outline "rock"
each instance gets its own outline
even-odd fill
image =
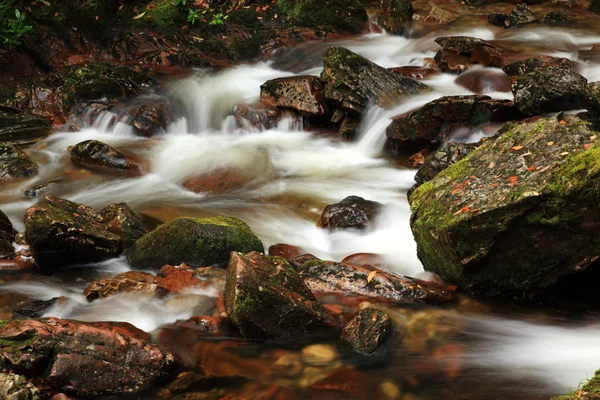
[[[134,243],[137,240],[147,233],[148,231],[141,216],[130,208],[126,203],[113,203],[103,209],[99,213],[107,227],[109,231],[120,237],[122,241],[122,246],[124,250],[128,250]]]
[[[392,322],[389,316],[383,312],[372,308],[364,308],[343,329],[341,335],[341,345],[364,355],[370,355],[380,348],[389,338],[393,330]]]
[[[363,30],[366,26],[368,21],[368,17],[364,8],[358,0],[327,0],[323,1],[313,0],[279,0],[277,4],[285,17],[293,24],[298,25],[321,29],[327,31],[332,31],[339,30],[357,33]]]
[[[351,139],[355,138],[359,131],[360,122],[352,117],[346,116],[340,125],[339,132],[340,136],[346,139]]]
[[[232,252],[229,263],[224,296],[225,305],[229,316],[245,338],[263,340],[286,338],[299,335],[322,333],[327,334],[339,331],[335,319],[315,298],[302,279],[285,259],[278,257],[270,258],[255,251],[245,255],[237,252]]]
[[[337,293],[345,296],[368,297],[381,301],[407,303],[430,302],[445,302],[451,299],[451,293],[437,285],[411,278],[397,275],[385,271],[368,264],[360,266],[339,263],[331,261],[310,260],[301,264],[298,268],[300,275],[313,293]]]
[[[543,17],[542,22],[549,25],[561,25],[573,23],[575,22],[575,19],[569,15],[566,11],[562,10],[552,10]]]
[[[388,68],[389,70],[404,76],[408,78],[418,80],[422,80],[437,74],[439,72],[435,69],[421,66],[405,66],[401,67]]]
[[[45,118],[25,113],[18,109],[0,105],[0,144],[6,144],[21,145],[34,143],[48,136],[51,132],[51,125]]]
[[[55,190],[60,187],[62,183],[66,183],[64,179],[59,179],[50,181],[37,184],[31,187],[24,192],[25,196],[32,197],[42,198],[46,195],[52,195]]]
[[[488,16],[488,22],[493,25],[498,26],[504,27],[507,21],[508,15],[509,14],[501,13],[493,13]]]
[[[0,182],[6,182],[37,175],[38,171],[37,165],[30,160],[18,147],[7,144],[0,144]]]
[[[455,83],[477,94],[483,94],[497,92],[510,92],[511,81],[509,77],[500,71],[498,71],[487,69],[473,69],[462,74],[456,78]]]
[[[15,235],[13,227],[11,222],[9,218],[0,210],[0,258],[14,254],[15,250],[12,243],[15,239]]]
[[[62,297],[55,297],[48,300],[36,300],[30,301],[19,307],[13,311],[13,318],[39,318],[43,316],[46,311],[58,303],[64,303],[68,300],[66,298],[61,296]]]
[[[39,391],[34,384],[30,383],[28,379],[21,375],[17,375],[13,373],[0,373],[0,398],[7,400],[41,400],[42,397]]]
[[[191,329],[195,335],[195,337],[203,337],[207,336],[220,337],[233,337],[240,336],[231,320],[227,317],[213,316],[195,316],[183,321],[180,321],[170,326],[163,327],[162,330],[167,329],[171,330],[184,328]],[[160,335],[166,335],[162,331]]]
[[[371,226],[375,218],[383,206],[379,203],[367,200],[357,196],[348,196],[338,203],[332,204],[325,207],[317,224],[318,227],[327,228],[331,230],[355,228],[358,229],[365,229]]]
[[[377,22],[379,26],[386,30],[387,33],[398,35],[401,35],[408,30],[410,22],[411,22],[413,13],[412,0],[381,0],[380,2]]]
[[[417,172],[415,176],[415,180],[418,184],[422,184],[434,178],[440,172],[459,161],[475,149],[477,148],[478,144],[469,144],[461,143],[445,142],[435,153],[425,160],[422,166]]]
[[[95,170],[106,171],[114,171],[130,173],[136,175],[141,174],[141,168],[139,164],[130,157],[116,149],[102,142],[95,140],[87,140],[74,145],[70,151],[71,161],[77,165]]]
[[[473,51],[477,48],[482,46],[489,47],[495,47],[487,42],[481,39],[472,37],[464,36],[449,36],[447,37],[440,37],[435,39],[435,42],[442,47],[443,50],[458,53],[463,55],[470,56]]]
[[[183,182],[183,187],[195,193],[224,194],[240,189],[252,183],[254,179],[257,179],[256,174],[251,170],[245,170],[241,168],[224,168],[213,170],[204,174],[194,176],[187,179]]]
[[[495,67],[499,68],[506,64],[506,52],[494,47],[485,46],[481,46],[474,49],[470,57],[470,62],[477,63],[485,67]]]
[[[441,71],[447,73],[461,73],[473,66],[469,56],[462,55],[458,53],[450,51],[446,51],[442,50],[437,52],[434,58],[435,62]]]
[[[127,292],[139,292],[142,294],[148,294],[153,295],[158,287],[154,282],[154,276],[148,273],[135,271],[129,271],[98,281],[94,282],[87,287],[83,293],[88,301],[104,298],[115,294]]]
[[[460,14],[434,5],[429,11],[423,20],[427,22],[434,22],[440,24],[447,24],[456,20],[460,18]]]
[[[518,118],[520,114],[510,100],[494,100],[487,96],[472,95],[470,96],[447,96],[439,98],[406,115],[395,117],[387,130],[387,135],[391,140],[400,144],[408,141],[421,145],[427,145],[444,141],[457,129],[463,127],[474,127],[492,121],[505,121]]]
[[[273,245],[269,246],[268,251],[269,256],[275,256],[282,257],[289,260],[306,253],[302,249],[296,246],[280,243],[278,243]]]
[[[145,102],[141,104],[136,104],[128,109],[127,112],[131,119],[131,124],[133,128],[133,132],[139,136],[150,137],[160,133],[166,131],[168,124],[173,121],[169,109],[169,104],[165,101],[161,101],[159,102]]]
[[[296,76],[292,77],[279,78],[270,80],[261,85],[260,99],[262,103],[269,107],[278,107],[295,110],[303,115],[311,116],[322,115],[328,113],[328,108],[322,92],[322,87],[318,77],[312,76]]]
[[[323,84],[325,98],[331,101],[335,105],[360,114],[372,101],[385,108],[393,106],[401,98],[410,94],[416,94],[428,88],[423,84],[390,71],[377,65],[345,48],[333,46],[327,49],[323,57],[324,68],[321,74],[321,80]]]
[[[524,60],[513,62],[502,67],[502,70],[510,77],[525,75],[547,67],[554,67],[570,69],[574,70],[576,64],[569,59],[549,56],[536,56]]]
[[[271,129],[277,127],[283,115],[282,111],[276,108],[266,107],[264,105],[254,106],[240,104],[233,107],[233,116],[240,127],[266,129]]]
[[[586,92],[582,100],[583,105],[594,117],[599,118],[600,116],[600,82],[588,83]]]
[[[504,28],[512,28],[517,27],[528,24],[534,23],[538,21],[533,13],[525,3],[519,3],[516,7],[506,18],[504,22]]]
[[[600,0],[592,0],[588,9],[590,11],[600,14]]]
[[[551,112],[572,110],[581,108],[582,99],[585,95],[587,91],[587,80],[582,76],[569,69],[556,67],[547,67],[515,78],[511,87],[511,89],[515,97],[514,101],[519,110],[526,114],[536,115]]]
[[[598,183],[595,172],[598,147],[593,141],[597,134],[588,123],[575,116],[566,115],[561,122],[555,118],[541,118],[528,122],[507,124],[494,139],[489,139],[467,156],[415,190],[410,198],[412,211],[411,226],[417,245],[418,255],[426,270],[437,273],[446,281],[456,283],[467,291],[488,295],[526,295],[547,290],[569,275],[583,270],[600,256],[600,244],[597,240],[599,210],[592,192]]]
[[[149,335],[130,324],[119,322],[82,322],[52,318],[16,320],[3,323],[0,329],[0,363],[3,367],[18,371],[29,378],[40,377],[55,390],[64,392],[77,397],[93,398],[112,395],[116,396],[143,391],[159,381],[172,375],[180,366],[180,361],[172,354],[162,347],[151,343]]]
[[[179,293],[189,289],[203,287],[207,286],[207,282],[199,279],[189,270],[185,269],[186,265],[185,264],[178,267],[167,265],[163,266],[159,271],[154,281],[157,287],[158,293],[162,295],[165,295],[173,293]]]
[[[75,264],[83,264],[101,261],[118,256],[121,248],[121,241],[118,236],[110,232],[102,222],[102,218],[93,210],[87,206],[47,195],[43,200],[27,209],[25,216],[25,234],[33,255],[38,265],[44,269],[53,269]]]
[[[184,263],[193,267],[227,263],[231,251],[247,252],[264,250],[261,242],[244,222],[236,218],[225,217],[199,218],[184,217],[175,219],[158,227],[138,240],[130,250],[127,256],[128,262],[135,268],[153,269],[157,270],[166,264],[177,265]]]

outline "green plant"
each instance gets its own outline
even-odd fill
[[[0,25],[2,29],[0,36],[2,38],[4,43],[11,47],[17,46],[21,44],[20,40],[27,32],[31,31],[32,27],[33,26],[25,24],[26,13],[21,13],[18,9],[14,9],[15,19],[11,19],[5,16],[7,14],[6,10],[2,10]]]
[[[210,20],[209,25],[224,25],[224,23],[223,19],[226,18],[222,13],[217,13],[219,14],[214,14],[211,21]]]
[[[179,5],[185,6],[187,1],[188,0],[175,0],[175,5],[177,6],[181,6]]]
[[[196,10],[190,9],[188,9],[188,16],[187,20],[193,25],[201,18],[201,13]]]

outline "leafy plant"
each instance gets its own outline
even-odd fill
[[[187,20],[193,25],[201,18],[201,13],[196,10],[190,9],[188,9],[188,16]]]
[[[179,5],[185,6],[187,1],[188,0],[175,0],[175,5],[177,6],[181,6]]]
[[[32,30],[32,26],[25,24],[26,13],[21,13],[18,9],[14,9],[15,19],[6,18],[3,14],[0,23],[2,30],[0,36],[3,40],[3,42],[11,47],[17,46],[21,44],[20,39],[28,32]]]
[[[225,18],[223,14],[221,13],[217,13],[219,14],[214,14],[211,21],[210,20],[209,25],[224,25],[224,23],[223,19]]]

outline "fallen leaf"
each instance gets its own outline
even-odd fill
[[[597,139],[597,135],[594,135],[590,137],[591,138],[589,139],[593,141]]]
[[[508,151],[513,152],[523,149],[524,146],[515,146],[513,147]]]
[[[538,168],[534,165],[531,166],[527,169],[530,171],[534,171]]]
[[[460,190],[458,189],[456,189],[452,191],[451,194],[453,195],[457,194]]]
[[[494,183],[493,182],[492,187],[497,187],[500,185],[498,183]]]
[[[488,165],[488,168],[494,168],[495,164],[496,163],[492,162]]]
[[[119,10],[122,10],[124,8],[124,4],[120,5],[121,6],[117,9]]]
[[[474,208],[476,209],[472,209],[471,212],[471,213],[475,213],[481,210],[478,208]]]
[[[470,178],[472,179],[476,179],[478,178],[474,175],[471,175]]]
[[[368,275],[367,279],[367,283],[370,283],[374,277],[377,273],[376,269],[375,271],[373,271]]]
[[[466,207],[463,207],[460,211],[463,213],[469,212],[469,210],[468,206],[464,206]]]
[[[569,152],[564,152],[560,153],[561,156],[565,156],[569,154]]]
[[[567,122],[564,120],[562,120],[558,122],[562,125],[567,125]]]
[[[518,177],[516,176],[511,176],[509,179],[510,182],[512,183],[516,183],[518,179]]]
[[[37,0],[47,6],[51,6],[51,5],[48,1],[42,0]]]
[[[455,216],[461,213],[461,210],[460,209],[454,213],[453,212],[453,216]]]
[[[546,144],[549,146],[551,146],[555,143],[551,141]]]
[[[591,146],[591,144],[584,144],[584,149],[589,149]]]
[[[526,152],[528,153],[525,153],[521,156],[523,157],[527,157],[531,155],[533,153],[530,152]]]
[[[539,174],[540,173],[544,172],[550,169],[552,167],[550,166],[546,166],[539,170]]]
[[[132,18],[132,20],[137,20],[143,17],[146,13],[147,12],[143,12],[143,13],[137,15]]]

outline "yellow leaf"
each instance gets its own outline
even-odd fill
[[[39,0],[40,2],[47,6],[51,6],[51,4],[47,1],[43,0]]]
[[[147,13],[145,12],[142,13],[137,15],[132,18],[132,20],[136,20],[141,18]]]
[[[549,146],[551,146],[555,143],[551,141],[546,144]]]
[[[367,279],[367,283],[370,283],[376,274],[378,272],[376,271],[377,270],[373,271],[368,275]]]

